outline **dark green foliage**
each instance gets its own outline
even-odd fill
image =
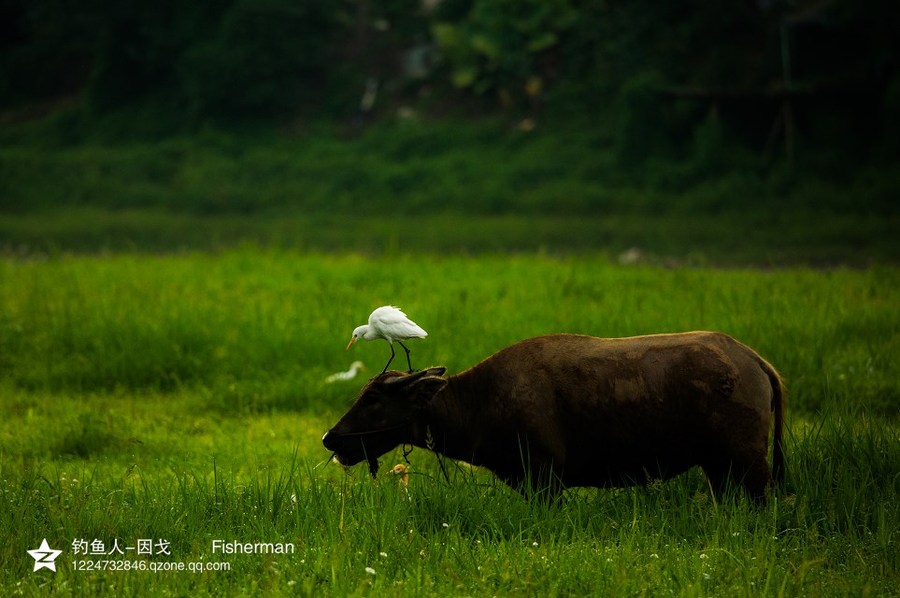
[[[683,151],[676,151],[659,132],[679,116],[656,117],[649,108],[614,131],[591,127],[587,121],[542,126],[528,133],[512,129],[499,118],[468,123],[456,120],[380,122],[353,139],[339,140],[330,128],[303,135],[277,134],[261,129],[235,133],[209,128],[198,134],[149,142],[92,142],[64,148],[46,140],[76,125],[63,118],[9,138],[0,151],[0,251],[93,251],[111,249],[162,251],[231,247],[249,242],[265,246],[379,253],[389,248],[435,252],[539,250],[618,253],[635,246],[652,255],[719,263],[859,263],[900,260],[900,245],[896,240],[898,180],[888,160],[847,171],[822,166],[814,149],[799,156],[793,171],[767,168],[761,155],[732,142],[734,135],[716,112],[708,112]]]
[[[49,0],[37,2],[26,0],[4,0],[0,5],[0,108],[53,99],[77,92],[85,85],[92,68],[95,21],[89,15],[89,11],[72,11],[64,0]]]
[[[431,13],[412,0],[350,3],[224,0],[196,3],[95,0],[70,16],[63,2],[6,3],[0,77],[0,117],[0,247],[47,250],[229,246],[247,241],[276,246],[373,251],[391,247],[449,250],[564,249],[621,251],[636,245],[657,255],[698,256],[703,260],[839,262],[896,259],[898,90],[896,41],[884,40],[884,24],[863,42],[861,27],[880,14],[889,22],[897,9],[883,2],[868,9],[834,2],[780,37],[784,4],[763,11],[757,3],[708,4],[646,1],[444,2]],[[437,65],[422,78],[405,78],[402,66],[409,49],[436,50]],[[859,72],[858,79],[824,78],[808,62],[839,35],[848,52],[826,54],[834,73]],[[380,81],[371,110],[361,110],[359,98],[369,78]],[[398,233],[395,218],[429,218],[430,234],[417,225]],[[362,236],[335,222],[350,215],[373,233]],[[783,38],[790,44],[791,86],[787,86],[782,67]],[[462,213],[488,219],[480,227],[459,225]],[[480,114],[459,115],[475,96]],[[22,82],[26,72],[37,72],[33,88]]]
[[[73,7],[59,0],[10,0],[0,7],[0,105],[7,108],[84,92],[92,126],[115,113],[149,104],[155,107],[128,113],[133,126],[115,126],[112,131],[124,136],[195,127],[210,120],[232,124],[247,121],[289,122],[295,119],[328,116],[351,120],[369,77],[381,82],[372,114],[391,114],[398,102],[420,102],[441,111],[474,97],[490,99],[480,106],[533,115],[588,113],[604,126],[636,134],[651,128],[653,136],[640,147],[621,147],[625,163],[650,152],[690,151],[694,128],[704,122],[710,109],[718,109],[721,129],[740,133],[730,141],[760,151],[779,147],[777,126],[784,92],[791,93],[796,142],[831,149],[837,159],[822,167],[830,169],[845,156],[856,158],[864,147],[897,135],[883,125],[892,122],[888,90],[900,67],[900,47],[894,34],[900,21],[896,2],[764,3],[735,0],[723,3],[635,0],[447,1],[430,10],[411,0],[357,3],[224,0],[197,3],[96,0]],[[434,68],[409,80],[403,66],[413,50],[437,60]],[[651,118],[639,131],[634,118]],[[29,117],[29,112],[13,114],[13,120]]]
[[[549,53],[560,45],[561,38],[576,24],[577,12],[568,0],[556,0],[552,2],[533,0],[525,2],[517,0],[474,0],[464,14],[458,16],[456,21],[438,21],[433,27],[433,33],[444,60],[449,68],[451,81],[455,87],[470,89],[480,96],[489,92],[498,95],[504,104],[521,106],[528,98],[539,93],[538,89],[552,73],[551,65],[546,64]]]
[[[204,43],[192,46],[182,59],[179,76],[193,114],[200,121],[209,116],[241,119],[283,117],[294,113],[313,100],[321,101],[327,70],[335,60],[330,50],[336,25],[334,12],[326,2],[297,3],[280,0],[238,0],[228,10],[216,35]]]
[[[103,17],[98,24],[100,29],[95,32],[96,51],[89,91],[91,108],[102,114],[118,107],[141,100],[147,96],[158,96],[162,88],[171,87],[174,83],[169,65],[176,59],[184,42],[172,34],[178,29],[172,26],[178,15],[175,2],[166,1],[150,3],[135,1],[101,1],[95,7]]]
[[[658,73],[648,72],[636,76],[628,81],[619,92],[617,112],[618,116],[618,128],[616,138],[616,155],[619,164],[626,168],[641,166],[647,158],[666,149],[667,141],[664,100],[657,94],[662,80]]]

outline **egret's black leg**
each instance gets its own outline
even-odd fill
[[[395,352],[392,343],[388,343],[391,349],[391,356],[388,361],[383,370],[382,373],[383,374],[386,372],[388,367],[394,358],[395,356]]]
[[[401,347],[405,350],[407,358],[408,364],[408,373],[412,373],[412,369],[410,359],[410,351],[402,342],[398,340],[397,342],[399,343]]]

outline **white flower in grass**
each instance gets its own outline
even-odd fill
[[[444,522],[443,524],[442,522],[442,527],[446,529],[448,529],[450,527],[448,523]]]
[[[374,576],[376,573],[375,569],[371,567],[366,567],[365,570],[366,573]]]
[[[389,555],[386,552],[382,551],[383,552],[379,552],[379,555],[383,558],[385,558]]]

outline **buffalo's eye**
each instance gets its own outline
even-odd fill
[[[383,411],[383,402],[379,396],[375,396],[370,399],[366,401],[365,406],[368,410],[372,411],[379,412]]]

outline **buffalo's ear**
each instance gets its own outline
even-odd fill
[[[448,383],[447,379],[439,376],[431,375],[427,375],[420,378],[411,384],[409,388],[409,398],[415,408],[420,409],[424,408]],[[433,368],[443,370],[445,368]]]

